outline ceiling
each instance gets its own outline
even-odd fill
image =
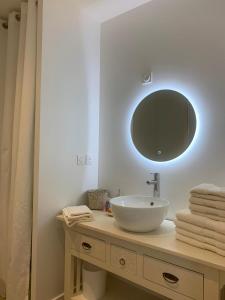
[[[151,1],[153,0],[91,0],[90,3],[85,10],[86,14],[90,15],[95,19],[101,23],[111,19],[119,15],[127,12],[135,8]]]
[[[21,4],[22,0],[0,0],[0,18],[5,18],[3,19],[7,18],[9,12],[14,10],[18,10],[20,6],[20,2]]]

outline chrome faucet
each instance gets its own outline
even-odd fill
[[[160,173],[149,173],[154,176],[154,179],[150,181],[146,181],[146,184],[150,185],[154,185],[153,196],[156,197],[160,197]]]

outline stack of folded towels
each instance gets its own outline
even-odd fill
[[[225,188],[220,188],[211,184],[201,184],[191,190],[191,196],[189,200],[190,204],[189,206],[190,210],[184,210],[177,213],[175,222],[176,226],[176,238],[179,240],[200,248],[209,250],[221,255],[225,256]]]
[[[93,220],[93,213],[87,206],[83,205],[81,206],[73,206],[64,208],[62,211],[63,216],[66,223],[68,227],[71,227],[78,223],[83,222],[88,222]]]

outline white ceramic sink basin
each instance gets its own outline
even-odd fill
[[[114,198],[110,200],[114,217],[120,227],[129,231],[136,232],[146,232],[151,231],[159,227],[165,218],[169,207],[169,202],[165,200],[159,198],[155,198],[150,196],[133,195],[131,196],[122,196]]]

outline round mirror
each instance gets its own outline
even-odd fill
[[[131,125],[131,134],[133,142],[136,148],[142,155],[151,160],[160,162],[174,159],[183,153],[190,145],[194,137],[196,129],[196,116],[192,105],[184,95],[172,90],[159,90],[149,95],[140,102],[133,115]]]

